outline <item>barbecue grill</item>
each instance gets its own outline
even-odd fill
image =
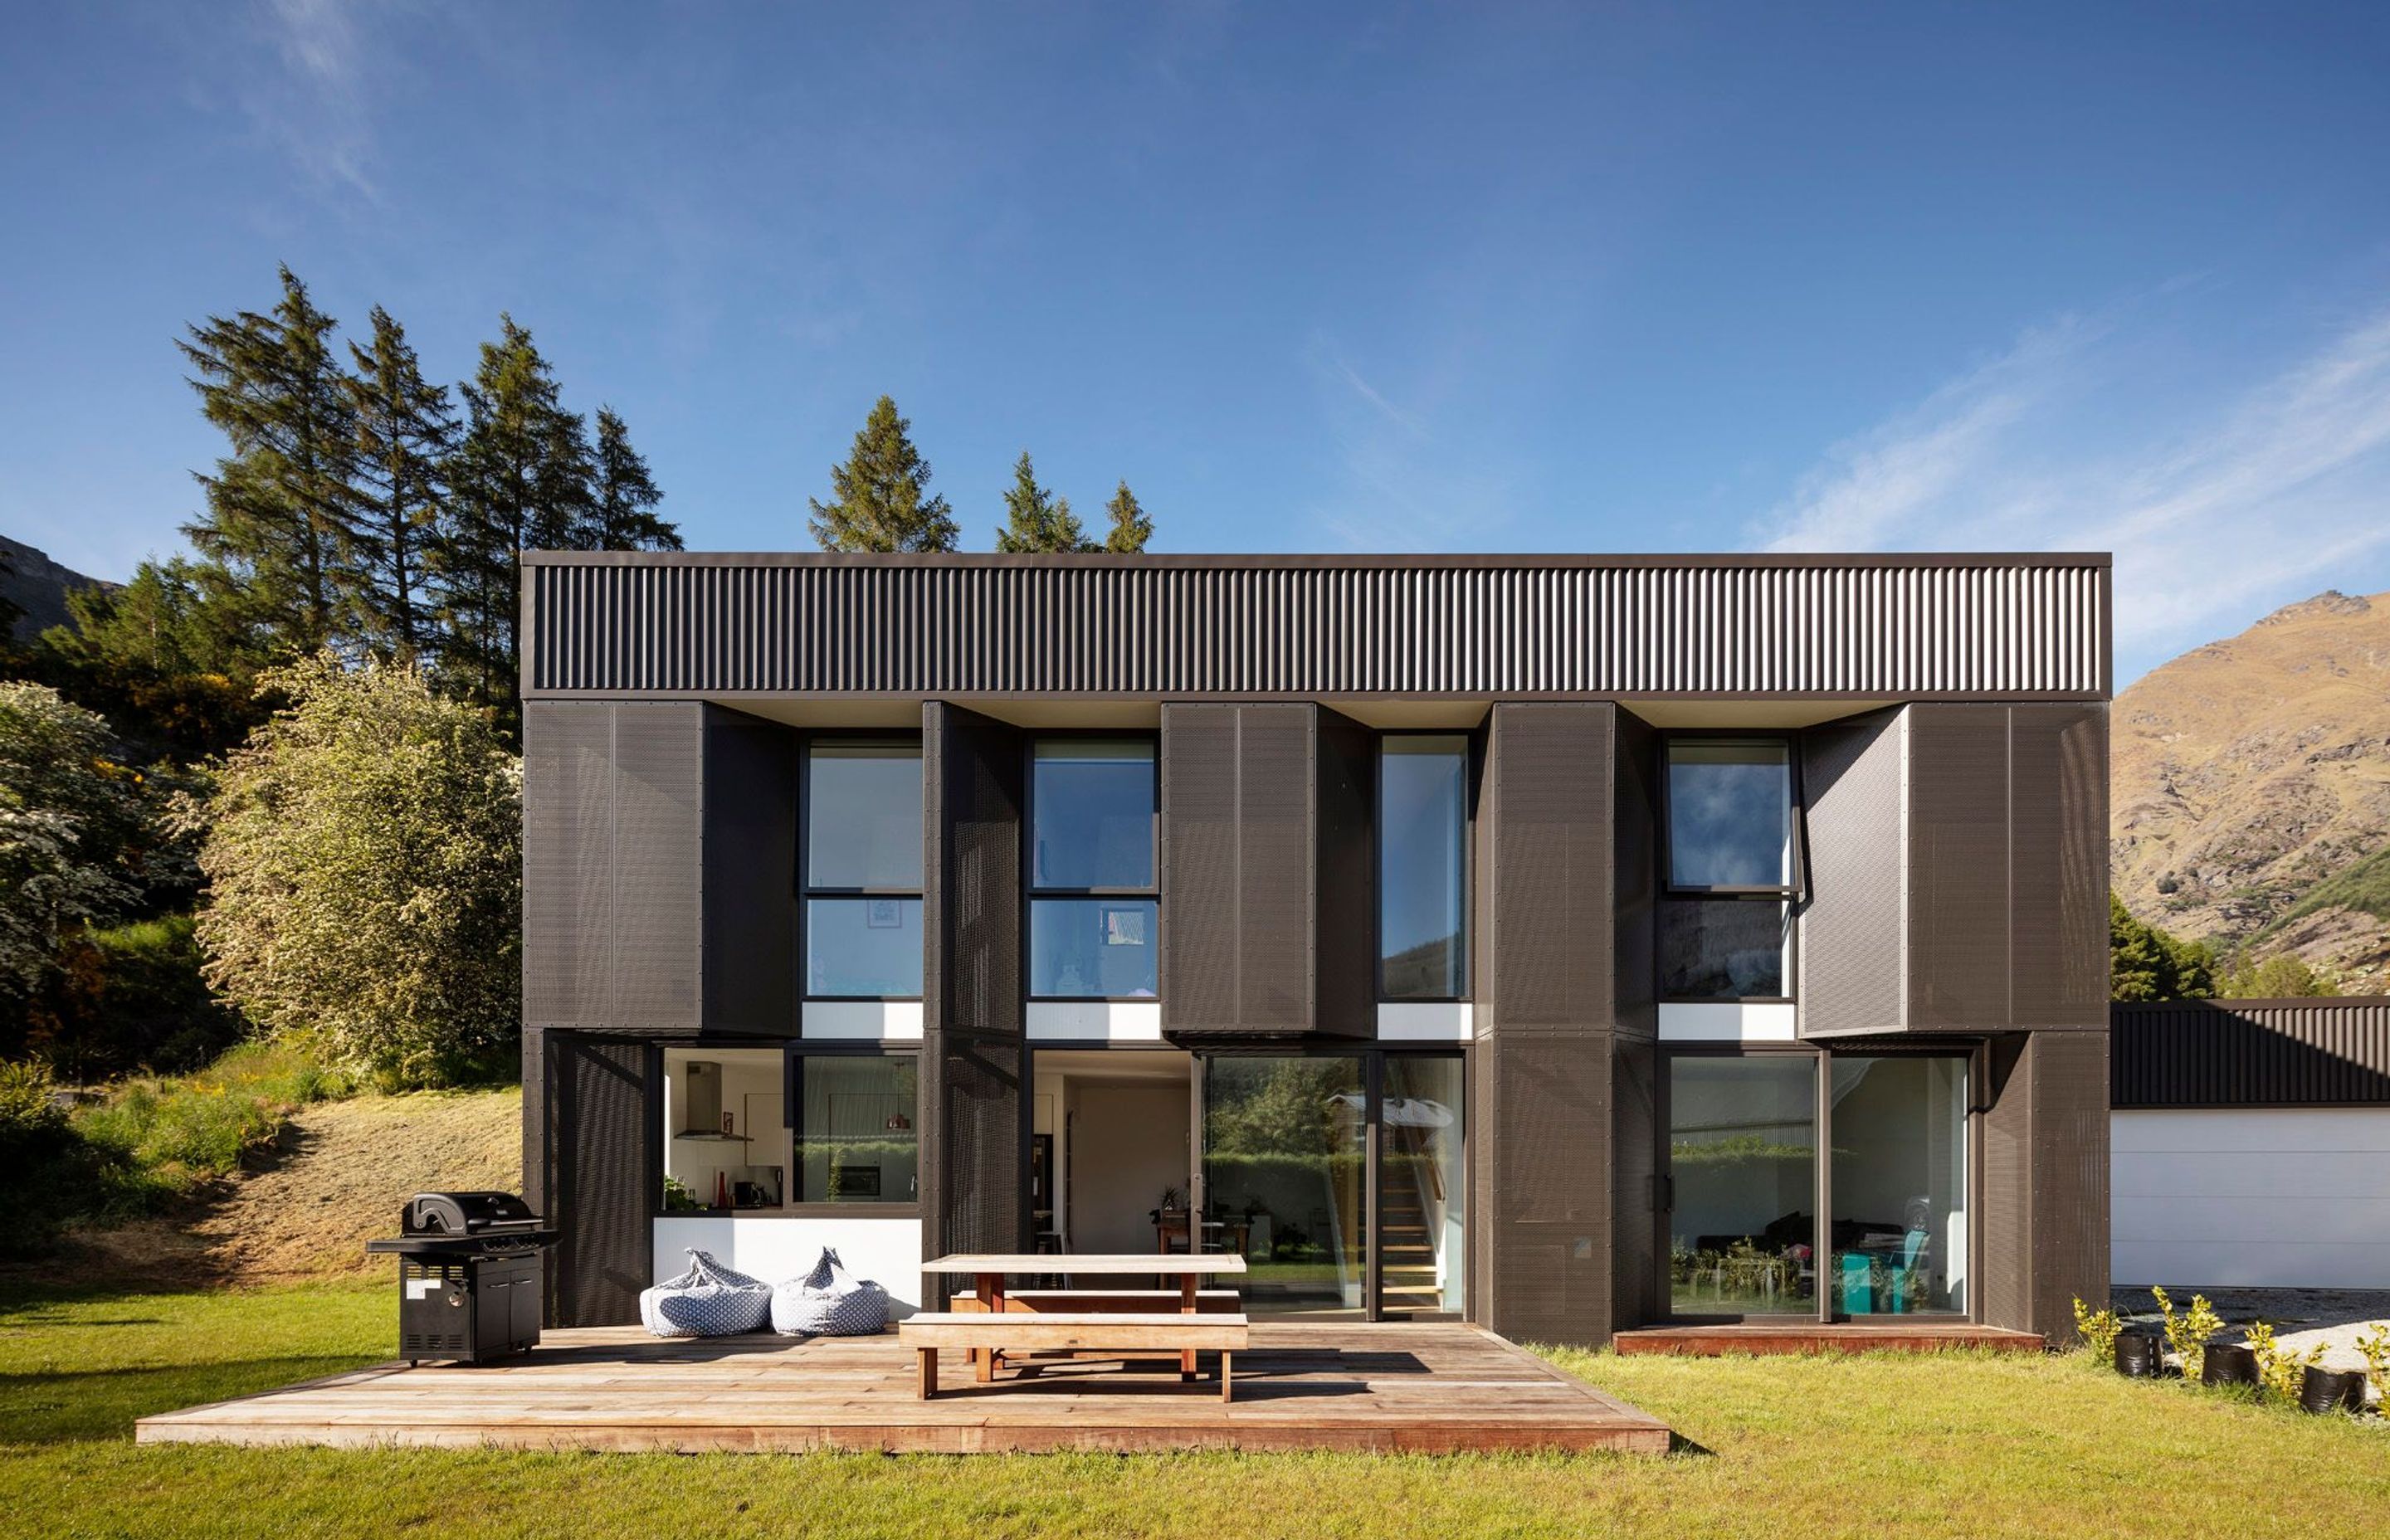
[[[400,1354],[413,1364],[430,1358],[472,1364],[530,1349],[539,1341],[542,1312],[541,1251],[558,1237],[520,1198],[502,1191],[418,1193],[402,1207],[400,1237],[368,1241],[368,1252],[396,1254],[400,1260]]]

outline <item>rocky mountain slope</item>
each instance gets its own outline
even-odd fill
[[[0,535],[0,595],[23,611],[15,627],[15,640],[28,643],[49,626],[68,623],[71,618],[65,602],[68,592],[88,586],[115,587],[119,585],[88,577],[57,563],[43,551],[5,535]]]
[[[2238,636],[2194,649],[2147,674],[2117,696],[2112,723],[2112,880],[2135,913],[2179,935],[2211,941],[2222,950],[2245,943],[2261,956],[2286,950],[2340,974],[2351,988],[2390,989],[2390,593],[2363,597],[2329,592],[2269,615]]]

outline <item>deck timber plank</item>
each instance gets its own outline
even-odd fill
[[[657,1342],[632,1328],[554,1331],[538,1352],[487,1367],[383,1366],[315,1380],[296,1387],[140,1419],[138,1442],[701,1452],[843,1450],[933,1453],[1320,1449],[1427,1453],[1545,1448],[1666,1452],[1666,1427],[1475,1327],[1447,1323],[1367,1327],[1265,1323],[1252,1328],[1252,1348],[1238,1354],[1238,1401],[1189,1395],[1172,1374],[1127,1364],[1034,1359],[1034,1375],[982,1386],[959,1356],[941,1368],[937,1400],[914,1398],[915,1354],[895,1337],[797,1341],[763,1336],[697,1342]]]

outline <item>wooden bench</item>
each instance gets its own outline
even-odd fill
[[[1156,1351],[1190,1355],[1199,1351],[1218,1351],[1221,1401],[1232,1400],[1232,1354],[1248,1347],[1249,1321],[1243,1314],[1108,1313],[1001,1313],[983,1311],[914,1315],[899,1323],[900,1341],[919,1352],[918,1398],[928,1401],[938,1392],[938,1352],[944,1348],[977,1350],[991,1359],[1008,1350],[1026,1352],[1104,1352],[1134,1354]]]
[[[1074,1313],[1079,1314],[1173,1314],[1181,1311],[1181,1290],[1030,1290],[1007,1291],[1000,1300],[1006,1314]],[[1240,1313],[1239,1293],[1233,1289],[1201,1290],[1196,1295],[1196,1312],[1205,1315]],[[959,1314],[987,1314],[990,1304],[973,1293],[957,1293],[949,1297],[948,1311]]]

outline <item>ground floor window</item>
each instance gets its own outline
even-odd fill
[[[668,1212],[777,1209],[784,1202],[788,1150],[783,1051],[777,1047],[676,1047],[664,1050],[663,1209]]]
[[[1677,1316],[1882,1315],[1969,1311],[1968,1059],[1951,1054],[1848,1055],[1796,1050],[1780,1052],[1676,1052],[1668,1059],[1665,1150],[1668,1302]]]
[[[662,1053],[664,1078],[661,1209],[665,1213],[782,1211],[800,1204],[909,1204],[919,1201],[918,1057],[912,1053],[809,1051],[795,1044],[776,1046],[668,1047]]]

